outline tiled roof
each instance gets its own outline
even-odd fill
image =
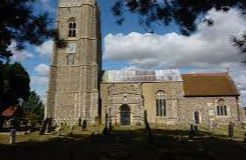
[[[17,111],[18,107],[15,107],[11,106],[9,107],[2,112],[2,116],[7,117],[11,117],[15,115]]]
[[[227,73],[214,73],[210,74],[182,74],[184,91],[185,96],[239,96],[239,93],[229,74]]]

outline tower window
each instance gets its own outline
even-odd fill
[[[220,116],[226,116],[227,114],[227,107],[224,102],[224,98],[223,100],[222,98],[218,100],[217,111],[217,115]]]
[[[161,117],[166,116],[166,96],[163,91],[158,91],[156,94],[156,116]]]
[[[67,57],[67,65],[74,65],[75,63],[75,54],[69,54]]]
[[[68,32],[69,37],[76,37],[76,29],[77,27],[75,22],[70,22],[69,25],[69,34]]]

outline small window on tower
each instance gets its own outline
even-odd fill
[[[69,20],[69,24],[68,29],[69,27],[68,36],[71,37],[76,37],[76,31],[77,25],[74,19],[73,18]]]

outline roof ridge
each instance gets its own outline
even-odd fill
[[[215,76],[222,75],[226,76],[230,75],[226,72],[221,72],[219,73],[192,73],[180,74],[183,76]]]

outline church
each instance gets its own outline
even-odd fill
[[[240,103],[240,94],[229,73],[182,74],[177,70],[156,70],[152,71],[148,70],[116,70],[102,71],[102,64],[101,33],[100,22],[100,10],[95,0],[59,0],[57,19],[57,24],[59,36],[67,42],[66,48],[58,48],[54,47],[50,72],[49,86],[46,111],[46,115],[51,115],[55,123],[74,124],[78,124],[80,120],[86,119],[89,124],[95,124],[99,122],[105,123],[105,119],[106,115],[113,125],[124,125],[129,126],[144,125],[144,114],[147,113],[147,120],[152,125],[164,126],[167,125],[188,125],[192,123],[207,126],[214,124],[227,125],[232,121],[236,124],[240,124],[244,118],[244,113]]]

